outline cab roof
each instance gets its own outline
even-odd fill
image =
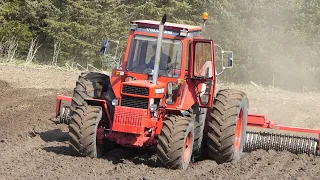
[[[184,29],[190,32],[195,31],[201,31],[202,29],[202,27],[201,26],[197,26],[181,24],[166,22],[165,25],[165,27],[171,28],[173,29],[182,30]],[[132,23],[134,23],[138,25],[154,27],[156,26],[158,27],[160,23],[160,21],[146,20],[136,20],[131,22]]]

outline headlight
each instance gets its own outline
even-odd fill
[[[160,89],[155,89],[155,93],[157,94],[161,94],[164,93],[164,88],[158,88]]]
[[[157,110],[157,105],[155,104],[151,104],[150,107],[150,109],[152,112]]]
[[[118,99],[114,99],[113,98],[112,103],[113,106],[117,106],[119,102]]]

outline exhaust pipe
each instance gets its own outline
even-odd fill
[[[166,21],[167,17],[167,16],[165,13],[164,16],[162,18],[161,22],[159,26],[159,32],[157,42],[156,54],[155,59],[154,69],[153,74],[153,78],[152,82],[153,84],[157,84],[158,75],[159,71],[160,57],[161,52],[162,40],[164,29],[164,25]]]
[[[157,84],[159,70],[160,58],[162,44],[162,40],[164,29],[164,25],[166,21],[167,17],[167,16],[165,13],[164,16],[163,16],[159,26],[159,32],[157,41],[157,45],[155,59],[154,69],[153,74],[153,78],[152,82],[153,84]],[[153,103],[154,105],[154,100],[152,97],[150,100],[150,107]]]

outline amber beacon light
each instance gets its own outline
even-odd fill
[[[207,21],[209,16],[207,12],[203,12],[202,15],[202,19],[205,21]]]

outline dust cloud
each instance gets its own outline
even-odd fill
[[[320,16],[318,12],[320,11],[320,3],[315,1],[303,2],[297,0],[291,1],[287,0],[283,1],[270,1],[262,0],[258,2],[251,2],[247,0],[241,3],[237,2],[216,4],[212,19],[206,36],[216,40],[214,41],[234,51],[235,61],[235,69],[224,73],[220,78],[226,81],[230,81],[238,83],[250,83],[250,81],[266,86],[272,86],[276,88],[300,92],[320,91],[320,33],[319,28]]]

